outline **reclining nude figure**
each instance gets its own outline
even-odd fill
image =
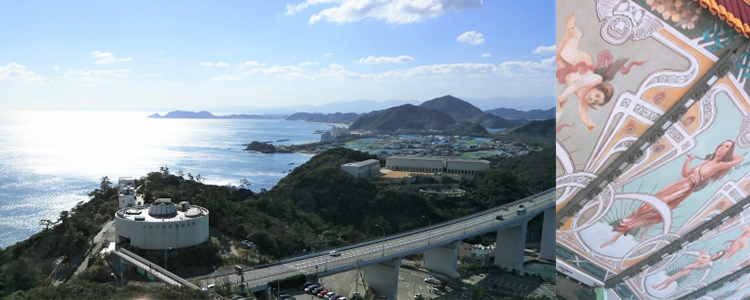
[[[666,203],[671,211],[694,192],[702,189],[710,183],[722,178],[735,166],[741,163],[744,159],[739,155],[733,152],[735,147],[734,141],[728,140],[719,145],[713,154],[707,155],[704,161],[690,169],[690,164],[696,156],[692,154],[688,155],[684,163],[681,173],[682,177],[663,188],[653,196]],[[644,240],[647,233],[653,225],[663,222],[662,216],[652,205],[643,204],[631,214],[622,218],[613,230],[617,233],[608,241],[602,244],[601,249],[615,242],[618,238],[632,230],[644,228],[640,235],[640,241]]]

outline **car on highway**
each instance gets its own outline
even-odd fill
[[[520,205],[519,206],[519,207],[517,211],[518,215],[525,215],[527,210],[526,211],[526,207],[522,204]]]
[[[336,250],[333,250],[329,252],[329,255],[334,257],[339,256],[340,256],[341,253],[340,252]]]
[[[495,219],[498,220],[503,221],[501,220],[505,220],[503,216],[504,215],[497,215]]]
[[[210,284],[208,285],[203,287],[202,290],[205,291],[209,291],[213,289],[216,285],[217,284]]]
[[[425,283],[434,284],[440,284],[440,281],[435,278],[431,277],[427,277],[429,278],[425,278],[424,281]]]

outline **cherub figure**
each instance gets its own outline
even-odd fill
[[[641,65],[645,62],[633,62],[624,68],[628,58],[621,58],[612,63],[613,57],[608,50],[601,51],[597,57],[598,64],[595,66],[591,55],[578,49],[582,33],[575,25],[576,15],[572,14],[566,18],[566,32],[556,51],[556,61],[559,68],[556,73],[559,84],[566,84],[567,88],[557,97],[557,105],[556,118],[558,122],[564,110],[567,100],[574,93],[579,100],[578,111],[580,118],[588,130],[594,130],[596,126],[591,120],[588,109],[607,104],[614,95],[614,87],[609,83],[619,71],[626,75],[633,65]]]
[[[746,242],[749,237],[750,239],[750,224],[742,227],[743,232],[739,237],[734,240],[726,241],[730,243],[729,247],[727,251],[727,255],[722,259],[722,263],[724,263],[732,256],[738,252],[742,250],[747,246]]]

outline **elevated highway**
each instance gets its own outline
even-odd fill
[[[244,282],[252,291],[265,290],[268,283],[300,274],[311,276],[325,276],[365,266],[365,280],[378,291],[391,288],[396,283],[401,257],[425,251],[425,268],[440,272],[452,277],[456,276],[457,253],[461,240],[474,236],[497,231],[496,264],[507,268],[522,271],[526,228],[526,223],[532,218],[541,213],[545,213],[541,250],[541,257],[553,261],[555,256],[555,189],[549,190],[514,202],[509,204],[424,228],[338,249],[341,255],[333,257],[324,252],[285,260],[271,265],[262,266],[244,273]],[[238,275],[230,274],[223,279],[229,282],[240,282]],[[518,212],[522,204],[527,212],[522,214]],[[368,269],[372,275],[368,281]],[[502,216],[502,220],[498,220],[496,216]],[[392,292],[395,296],[395,286]],[[390,291],[384,291],[388,296]]]

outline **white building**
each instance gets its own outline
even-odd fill
[[[325,131],[321,133],[321,140],[319,141],[329,143],[334,141],[336,139],[332,136],[331,131]]]
[[[444,166],[444,162],[442,158],[419,157],[390,156],[386,158],[386,168],[391,170],[398,171],[430,172],[443,172]]]
[[[370,178],[377,177],[380,173],[380,164],[379,160],[375,159],[364,160],[366,161],[357,162],[353,162],[341,165],[341,169],[345,171],[351,175],[358,178]]]
[[[177,206],[167,198],[160,198],[150,205],[134,206],[121,209],[115,213],[115,230],[117,243],[125,243],[145,249],[157,249],[182,248],[197,245],[207,240],[209,236],[209,225],[208,210],[199,206],[191,205],[186,201],[180,202]]]
[[[462,159],[450,159],[444,160],[441,158],[392,156],[386,158],[386,168],[391,170],[398,171],[429,172],[443,172],[451,174],[466,174],[470,175],[475,174],[479,171],[489,169],[491,163],[486,160]]]
[[[339,127],[335,127],[330,130],[332,137],[335,138],[340,136],[344,136],[348,134],[348,132],[347,128]]]
[[[446,163],[446,168],[445,172],[453,174],[476,174],[477,171],[486,170],[490,168],[490,162],[486,160],[468,159],[448,159],[444,162]]]

